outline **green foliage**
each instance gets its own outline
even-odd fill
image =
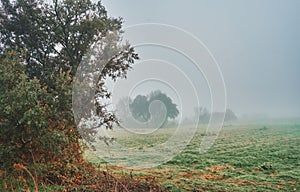
[[[42,1],[33,0],[27,1],[23,0],[19,0],[14,3],[7,0],[2,0],[3,10],[0,14],[0,34],[3,50],[16,50],[19,56],[21,52],[25,54],[26,74],[30,79],[37,78],[42,86],[47,86],[53,90],[64,91],[68,92],[72,91],[69,86],[69,90],[61,90],[61,83],[55,79],[62,73],[67,73],[72,79],[76,73],[77,68],[84,59],[85,55],[92,55],[100,60],[104,57],[107,60],[103,69],[98,69],[101,73],[96,83],[96,97],[101,99],[110,98],[109,90],[105,89],[104,79],[108,77],[115,80],[119,77],[125,77],[128,69],[138,57],[133,48],[129,44],[124,45],[120,44],[122,31],[121,32],[122,20],[119,18],[112,18],[107,16],[107,12],[100,2],[84,1],[77,0],[75,1],[61,1],[55,0],[52,4],[48,4]],[[98,115],[105,119],[99,124],[112,129],[112,122],[118,122],[117,118],[111,113],[106,110],[107,106],[99,102],[96,102]],[[60,102],[57,106],[63,111],[72,109],[68,105],[70,101],[63,100],[64,98],[59,97]],[[100,52],[94,52],[89,48],[92,47]],[[53,94],[52,97],[57,97],[57,94]],[[89,102],[94,104],[94,100]],[[107,54],[110,57],[106,58]]]
[[[56,132],[62,132],[59,134],[63,135],[65,130],[61,130],[57,127],[65,123],[67,116],[72,115],[65,113],[68,111],[60,109],[61,106],[70,107],[70,103],[65,102],[70,100],[65,97],[70,97],[70,92],[65,90],[69,90],[70,78],[67,78],[67,74],[60,72],[60,76],[55,78],[60,85],[55,90],[46,86],[42,86],[40,82],[37,78],[29,79],[25,72],[24,60],[16,57],[17,53],[12,51],[5,53],[0,60],[0,82],[1,86],[0,93],[0,120],[1,118],[0,130],[1,134],[0,139],[0,144],[6,148],[3,153],[0,159],[4,161],[0,164],[6,166],[19,161],[26,159],[27,163],[33,161],[31,152],[39,154],[41,150],[50,152],[50,151],[54,152],[64,145],[64,142],[55,142],[59,136],[54,136]],[[52,96],[56,94],[56,98]],[[47,147],[43,144],[46,143]]]
[[[104,81],[106,77],[115,80],[120,77],[125,77],[127,71],[138,57],[130,45],[121,45],[122,23],[121,18],[112,18],[108,17],[105,9],[100,2],[84,1],[55,0],[52,4],[48,4],[43,1],[35,0],[19,0],[15,1],[1,0],[0,23],[0,164],[0,173],[4,170],[7,178],[17,178],[23,175],[24,171],[31,173],[42,183],[66,186],[70,189],[75,185],[81,185],[85,183],[91,185],[102,177],[93,165],[84,162],[81,153],[83,148],[80,141],[81,137],[77,130],[72,113],[72,83],[78,67],[84,58],[84,54],[93,54],[97,57],[104,56],[90,51],[91,46],[99,48],[103,41],[107,44],[102,51],[110,56],[96,84],[97,110],[103,126],[111,128],[112,123],[117,123],[115,116],[106,109],[106,105],[101,104],[98,99],[110,98],[109,90],[105,89]],[[11,165],[18,165],[23,168],[19,171]],[[77,166],[77,170],[69,168]],[[88,102],[95,103],[94,99]],[[23,180],[31,179],[27,177]],[[10,183],[13,188],[14,183]]]
[[[49,5],[44,2],[35,0],[19,0],[12,4],[9,0],[2,0],[3,8],[3,12],[1,15],[1,41],[5,46],[5,48],[21,50],[26,50],[26,61],[27,65],[26,70],[30,78],[35,76],[41,80],[46,81],[53,72],[57,72],[61,67],[64,71],[71,70],[73,76],[77,68],[88,48],[95,42],[102,39],[108,33],[112,31],[119,31],[121,28],[121,19],[109,18],[105,9],[100,2],[94,3],[90,1],[82,1],[78,0],[74,1],[61,1],[55,0],[54,3]]]

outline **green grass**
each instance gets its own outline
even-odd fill
[[[133,171],[134,178],[139,179],[143,179],[147,177],[151,177],[166,187],[171,191],[190,191],[194,189],[210,191],[300,191],[300,124],[277,124],[228,125],[224,127],[212,148],[207,152],[203,154],[199,154],[199,146],[205,132],[203,128],[200,129],[185,149],[171,160],[157,167],[149,169]],[[166,129],[156,133],[155,137],[147,135],[140,137],[131,137],[127,135],[123,137],[119,137],[118,140],[123,146],[139,149],[144,149],[165,142],[174,130],[170,129]],[[110,169],[116,174],[129,174],[129,170],[122,169],[111,166]],[[96,158],[87,151],[87,158],[93,162],[103,165],[104,161]]]

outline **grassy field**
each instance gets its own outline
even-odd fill
[[[199,128],[197,132],[191,141],[185,149],[171,160],[151,169],[135,170],[130,170],[110,165],[106,163],[88,151],[86,153],[86,158],[94,163],[99,164],[100,169],[107,169],[112,173],[121,177],[129,177],[131,171],[132,179],[146,181],[150,179],[163,185],[171,191],[277,191],[300,191],[300,123],[248,123],[246,124],[225,125],[214,145],[207,153],[199,154],[199,145],[205,133],[204,128]],[[130,138],[127,134],[117,138],[119,143],[125,146],[142,150],[149,147],[165,142],[174,130],[170,129],[166,129],[156,133],[155,137],[151,136],[135,137]]]

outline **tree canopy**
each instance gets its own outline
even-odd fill
[[[166,123],[168,119],[174,119],[178,116],[179,112],[175,103],[173,103],[172,99],[165,94],[160,91],[161,90],[157,90],[150,93],[150,94],[146,96],[142,95],[137,95],[130,104],[130,109],[132,114],[134,118],[143,122],[144,122],[148,121],[151,117],[150,113],[149,108],[152,102],[156,101],[160,101],[164,106],[166,109],[166,116],[165,123]],[[155,106],[154,112],[158,113],[162,113],[162,111],[163,110],[156,108],[160,106]]]
[[[150,116],[149,107],[149,102],[146,96],[141,95],[137,95],[134,99],[132,103],[130,104],[130,108],[134,118],[137,119],[138,119],[144,122],[149,120]]]

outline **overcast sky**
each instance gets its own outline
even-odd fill
[[[175,0],[153,1],[139,0],[103,0],[102,2],[108,11],[109,16],[125,18],[124,28],[135,24],[150,23],[161,23],[176,26],[193,34],[204,43],[214,56],[219,65],[225,81],[227,94],[227,106],[239,115],[248,113],[267,114],[271,116],[300,116],[300,1],[294,0],[238,0],[223,0],[219,1],[209,0],[205,1],[197,0],[181,1]],[[141,59],[162,59],[171,63],[181,59],[170,52],[163,54],[164,50],[149,47],[141,49],[137,48],[137,52],[141,55]],[[150,71],[157,80],[159,63],[166,66],[166,62],[148,61],[136,65],[136,69],[143,77],[143,71]],[[183,80],[181,88],[175,81],[181,78],[170,72],[175,83],[170,86],[165,86],[165,90],[174,88],[172,92],[186,92],[182,98],[172,98],[184,105],[180,100],[190,100],[187,96],[191,88],[181,89],[185,86]],[[196,87],[200,84],[205,84],[205,78],[200,76],[197,81],[193,70],[177,65],[191,75],[191,79]],[[210,102],[208,86],[203,86],[202,91],[198,90],[198,95],[205,102]],[[132,73],[127,74],[129,79],[131,74],[137,77],[134,66]],[[190,61],[182,60],[188,66]],[[161,67],[168,74],[168,68]],[[202,104],[209,108],[210,104]],[[160,83],[157,81],[152,85]],[[180,41],[178,38],[173,41]]]

